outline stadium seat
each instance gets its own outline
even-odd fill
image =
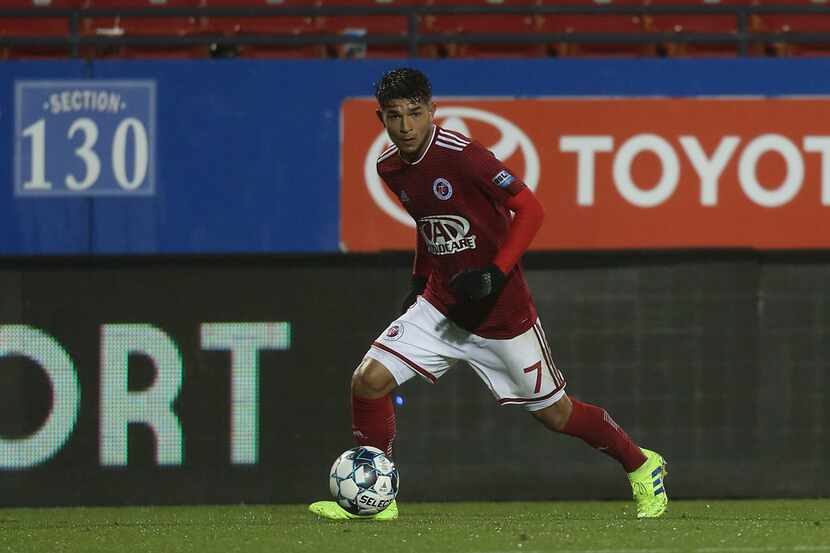
[[[483,8],[500,6],[529,7],[527,14],[466,14],[462,15],[446,14],[430,14],[425,17],[425,31],[432,33],[442,33],[462,35],[470,33],[505,33],[526,35],[540,32],[540,18],[530,10],[539,4],[539,0],[426,0],[425,6],[479,6]],[[437,45],[441,55],[452,57],[538,57],[547,55],[547,48],[541,36],[538,43],[516,43],[512,44],[495,42],[454,42]]]
[[[830,33],[830,13],[824,14],[786,14],[764,13],[758,16],[757,27],[759,31],[770,33]],[[830,55],[830,41],[815,43],[800,43],[788,41],[786,36],[782,36],[780,40],[769,44],[768,54],[783,56],[805,55],[822,56]],[[830,9],[830,2],[826,0],[780,0],[773,2],[763,2],[767,4],[781,6],[818,6]]]
[[[682,57],[687,56],[704,57],[736,56],[739,51],[738,43],[733,41],[715,42],[672,40],[671,35],[683,33],[713,33],[737,36],[738,28],[738,19],[736,14],[691,13],[685,14],[645,15],[644,20],[646,30],[664,34],[669,37],[660,44],[664,54],[670,57]],[[749,6],[755,4],[757,0],[645,0],[645,5],[661,6],[676,5],[705,7],[710,6]],[[755,30],[756,20],[751,16],[747,22],[747,31]],[[759,54],[764,51],[756,44],[752,44],[749,53]]]
[[[408,21],[406,16],[400,15],[363,15],[359,16],[325,16],[317,18],[322,32],[341,35],[352,34],[359,37],[368,34],[393,36],[401,38],[406,38],[408,34]],[[369,44],[357,43],[339,44],[329,49],[332,55],[341,58],[379,57],[407,57],[409,53],[408,45],[404,43],[400,44]],[[401,7],[415,5],[417,0],[323,0],[323,7],[329,7],[333,6],[354,8]]]
[[[641,16],[637,15],[581,14],[545,14],[542,19],[541,30],[547,33],[593,33],[597,34],[608,33],[635,33],[642,34],[645,30]],[[653,44],[621,41],[612,41],[606,42],[581,42],[561,41],[552,45],[556,54],[560,56],[623,56],[627,57],[653,55],[656,49]],[[543,5],[600,7],[640,7],[643,0],[544,0]]]
[[[273,10],[276,15],[212,17],[206,19],[205,28],[207,32],[238,38],[261,37],[265,38],[276,35],[292,37],[320,33],[319,22],[315,16],[286,16],[278,14],[279,8],[317,8],[320,4],[320,0],[205,0],[206,6],[213,8],[267,8]],[[284,44],[243,44],[238,47],[238,55],[245,57],[260,58],[282,58],[286,57],[319,58],[326,56],[326,47],[321,44]]]
[[[126,37],[157,38],[162,41],[165,37],[181,37],[192,36],[201,31],[203,21],[198,16],[182,17],[178,16],[150,17],[116,15],[112,17],[86,17],[83,23],[83,36],[88,37]],[[98,46],[84,50],[97,57],[141,57],[164,58],[175,57],[192,58],[207,57],[209,53],[207,45],[177,45],[173,44],[161,45],[151,45],[107,46]],[[158,13],[167,8],[198,8],[203,6],[203,0],[84,0],[84,7],[92,9],[131,9],[144,8]]]
[[[35,37],[54,38],[68,38],[70,34],[69,18],[65,16],[55,17],[0,18],[0,38],[21,38],[30,39]],[[42,46],[24,45],[26,46],[0,47],[0,59],[13,58],[21,59],[38,58],[58,58],[67,57],[71,51],[69,45],[48,45]],[[80,7],[80,0],[4,0],[0,5],[1,9],[36,9],[38,13],[48,13],[50,9],[71,9]]]

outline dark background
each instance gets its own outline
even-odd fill
[[[0,262],[0,324],[28,324],[56,338],[72,356],[82,387],[81,409],[74,433],[54,459],[32,469],[0,472],[0,505],[302,502],[327,497],[327,471],[335,456],[352,445],[348,404],[348,378],[370,342],[395,317],[408,283],[410,255],[391,254],[367,256],[140,258],[69,258],[7,259]],[[830,461],[825,371],[830,331],[830,254],[819,252],[686,251],[577,254],[532,254],[526,257],[527,274],[557,364],[567,377],[569,394],[604,407],[641,445],[661,451],[668,460],[672,497],[768,497],[830,495],[830,483],[823,471]],[[401,474],[401,497],[407,500],[603,498],[629,497],[627,479],[616,463],[575,439],[551,434],[518,407],[499,407],[472,371],[457,369],[432,386],[416,378],[398,390],[406,402],[398,410],[396,458]],[[156,467],[154,435],[141,425],[130,425],[128,468],[101,468],[98,459],[98,408],[101,324],[150,323],[165,331],[181,349],[185,377],[176,407],[184,432],[184,466]],[[260,354],[260,452],[257,466],[232,466],[229,441],[230,353],[201,350],[199,324],[232,321],[289,321],[293,331],[291,349]],[[21,358],[0,358],[0,436],[23,437],[40,427],[52,401],[48,381],[36,364]],[[129,388],[138,390],[152,382],[154,367],[140,357],[130,359]]]

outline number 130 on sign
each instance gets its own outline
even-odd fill
[[[16,83],[15,192],[17,196],[145,196],[154,194],[155,83],[151,81],[72,80],[68,81],[20,81]]]

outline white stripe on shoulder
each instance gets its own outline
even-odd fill
[[[392,146],[381,154],[377,159],[377,163],[379,163],[383,161],[391,156],[399,150],[396,146]]]
[[[457,144],[453,144],[446,142],[445,142],[440,139],[436,139],[434,143],[438,146],[457,151],[463,151],[464,147],[462,146],[458,146]]]
[[[382,157],[391,151],[395,150],[398,147],[394,144],[391,144],[388,146],[383,150],[382,151],[378,157]]]
[[[448,135],[439,135],[438,140],[442,140],[446,142],[454,144],[461,147],[465,147],[470,144],[467,142],[463,142],[452,137]]]
[[[472,141],[459,133],[448,131],[444,129],[440,129],[439,134],[442,138],[446,138],[455,140],[465,145],[470,143]]]

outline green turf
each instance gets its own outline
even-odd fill
[[[632,504],[624,502],[448,503],[401,503],[401,518],[393,522],[333,522],[316,519],[303,505],[28,509],[0,509],[0,552],[24,553],[101,552],[111,553],[140,552],[252,553],[327,552],[433,553],[504,552],[531,553],[549,552],[666,553],[693,551],[701,553],[760,553],[774,551],[809,552],[830,550],[830,500],[781,500],[773,501],[672,501],[669,512],[661,519],[640,521],[632,519]]]

